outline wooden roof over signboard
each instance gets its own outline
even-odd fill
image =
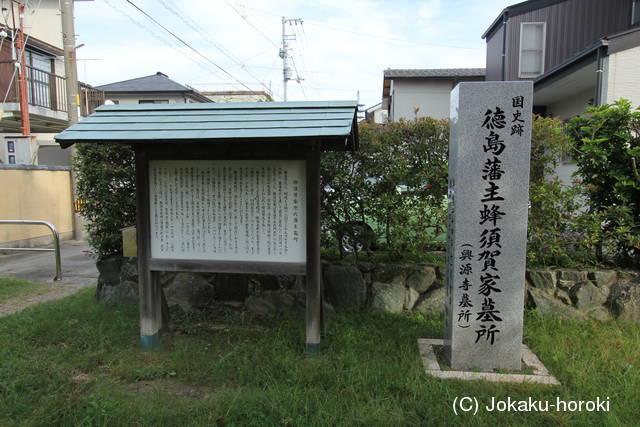
[[[244,141],[259,142],[280,142],[313,141],[321,142],[323,150],[343,151],[357,149],[357,101],[321,101],[313,102],[206,103],[119,105],[102,105],[94,113],[54,137],[64,149],[75,143],[113,143],[136,144],[172,143],[207,143]]]

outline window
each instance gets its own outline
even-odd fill
[[[14,153],[15,151],[15,142],[13,141],[7,141],[7,151],[10,153]]]
[[[52,99],[51,86],[51,75],[53,71],[53,61],[50,57],[31,51],[26,51],[25,55],[27,67],[28,93],[28,102],[33,105],[51,108]]]
[[[640,24],[640,0],[634,0],[632,6],[632,19],[631,24],[632,26]]]
[[[8,158],[8,163],[11,164],[16,164],[16,162],[15,155],[9,155]]]
[[[167,104],[170,102],[167,100],[139,100],[138,103],[141,104]]]
[[[530,78],[538,76],[544,72],[545,36],[546,25],[543,21],[538,23],[521,23],[520,40],[519,76],[520,78]]]

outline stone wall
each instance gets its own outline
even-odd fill
[[[363,263],[354,264],[337,262],[323,262],[322,273],[327,309],[371,310],[396,313],[410,311],[425,314],[443,312],[445,295],[445,268],[439,265],[423,264],[408,265]],[[577,319],[611,320],[615,318],[640,323],[640,273],[631,271],[601,270],[545,270],[533,269],[526,272],[526,307],[537,310],[542,314],[552,314]],[[305,308],[305,282],[303,277],[212,273],[166,273],[159,275],[168,304],[189,311],[199,310],[214,304],[221,304],[263,315]],[[98,263],[99,277],[96,298],[107,303],[137,303],[137,260],[133,258],[112,257]]]

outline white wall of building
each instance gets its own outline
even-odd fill
[[[60,11],[60,0],[44,0],[40,1],[32,1],[28,2],[30,7],[26,7],[24,19],[25,33],[60,49],[63,49],[62,31]],[[18,6],[14,2],[14,12],[16,19],[16,27],[18,24]],[[8,7],[8,2],[3,2],[3,7]],[[9,11],[9,17],[11,17],[11,11]]]
[[[413,120],[417,117],[430,117],[438,119],[449,118],[450,112],[450,93],[453,88],[452,80],[438,81],[419,81],[403,79],[396,79],[393,81],[392,96],[392,120],[396,121],[402,118],[409,120]]]
[[[608,67],[606,75],[606,99],[603,100],[604,103],[611,103],[621,98],[630,100],[634,108],[640,106],[640,47],[636,47],[608,55]]]
[[[107,100],[118,101],[119,104],[129,105],[130,104],[139,104],[139,100],[166,100],[170,103],[180,103],[193,102],[181,94],[175,94],[158,93],[154,94],[131,94],[127,95],[105,94],[105,97]]]
[[[547,107],[547,114],[551,116],[557,117],[563,120],[567,120],[574,116],[583,114],[590,105],[589,103],[593,101],[595,94],[595,85],[593,88],[572,96],[568,98],[549,105]]]

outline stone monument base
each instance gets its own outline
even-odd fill
[[[484,372],[443,370],[436,356],[434,347],[440,347],[444,346],[444,340],[440,339],[418,339],[418,344],[420,355],[424,365],[425,371],[428,375],[438,378],[447,379],[476,380],[484,380],[492,382],[533,383],[561,386],[561,383],[552,375],[551,375],[542,363],[532,351],[524,344],[522,346],[522,358],[523,370],[528,368],[534,371],[530,374]]]

